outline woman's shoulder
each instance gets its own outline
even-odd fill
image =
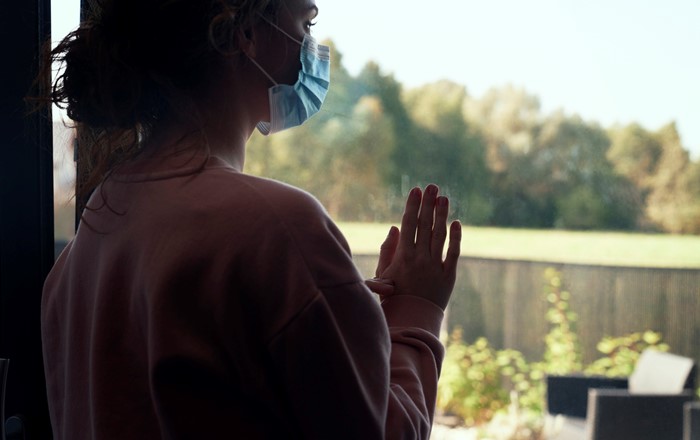
[[[320,209],[324,215],[325,211],[319,201],[310,193],[302,189],[286,183],[273,179],[243,174],[242,178],[245,184],[255,193],[266,200],[273,205],[288,208],[297,208],[316,211]]]
[[[221,200],[222,203],[237,211],[244,209],[247,214],[254,215],[275,215],[290,219],[300,216],[308,220],[312,217],[327,219],[327,212],[320,202],[310,193],[302,189],[283,182],[268,178],[241,173],[230,173],[226,183],[222,181],[217,190],[225,198]]]
[[[221,194],[225,200],[220,200],[223,208],[217,215],[215,222],[221,222],[236,230],[237,244],[247,243],[245,248],[254,253],[264,255],[268,258],[280,259],[293,254],[305,261],[307,266],[320,286],[328,284],[336,285],[340,282],[353,282],[360,279],[353,264],[350,250],[346,240],[319,201],[312,195],[302,189],[271,179],[243,174],[226,177],[226,188]]]
[[[307,235],[331,232],[335,238],[340,235],[323,205],[310,193],[302,189],[274,179],[235,172],[222,168],[208,171],[209,176],[197,191],[203,198],[199,206],[222,220],[235,218],[238,223],[244,223],[255,230],[265,230],[268,235],[278,232],[282,233]]]

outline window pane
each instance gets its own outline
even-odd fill
[[[75,178],[75,164],[73,158],[73,150],[74,130],[59,120],[54,122],[53,127],[54,165],[54,191],[55,241],[62,242],[70,240],[74,236],[75,222],[75,202],[74,198]]]
[[[53,126],[54,168],[54,193],[55,239],[58,244],[69,240],[74,236],[75,218],[75,202],[74,198],[75,176],[75,166],[73,154],[74,130],[70,128],[69,121],[62,110],[54,106],[52,110],[54,122]],[[52,0],[52,42],[54,46],[79,24],[80,0]],[[57,67],[54,65],[54,74]]]

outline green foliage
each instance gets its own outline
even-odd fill
[[[559,226],[570,229],[598,229],[604,222],[606,208],[602,198],[589,187],[584,186],[580,186],[575,188],[565,197],[560,198],[556,203],[557,207]]]
[[[680,204],[680,210],[679,214],[682,221],[680,229],[681,232],[696,234],[700,234],[700,160],[689,165],[680,178],[679,184],[684,198]]]
[[[477,430],[477,438],[483,440],[545,440],[558,433],[552,422],[543,418],[540,412],[533,411],[526,408],[521,408],[517,399],[511,396],[511,402],[506,411],[502,411],[496,414],[493,419]]]
[[[403,175],[420,184],[431,182],[438,183],[451,198],[454,215],[469,224],[478,225],[487,224],[490,219],[492,210],[489,195],[489,171],[486,164],[483,141],[467,123],[463,110],[467,95],[464,87],[450,81],[440,81],[403,93],[403,101],[413,123],[412,138],[409,142],[415,146],[409,151],[402,151],[400,161],[405,164],[400,170]]]
[[[635,365],[642,351],[648,348],[652,348],[661,351],[669,351],[669,346],[662,342],[662,337],[660,333],[649,331],[641,333],[635,333],[620,337],[606,337],[597,344],[597,348],[604,356],[594,362],[585,369],[585,374],[602,375],[610,377],[627,377],[632,374]]]
[[[562,280],[561,273],[551,268],[547,268],[544,275],[545,281],[544,296],[549,305],[546,315],[546,319],[550,324],[550,331],[545,337],[546,349],[544,355],[544,364],[546,373],[562,375],[581,370],[582,366],[580,345],[575,326],[578,316],[571,309],[569,303],[571,294],[562,288]]]
[[[657,170],[662,152],[662,147],[658,139],[638,124],[631,124],[623,128],[616,127],[610,130],[609,133],[612,143],[607,155],[609,160],[613,163],[615,170],[632,181],[641,189],[646,190],[651,187],[653,177]]]
[[[253,136],[247,150],[246,171],[281,180],[306,189],[318,197],[337,221],[385,221],[400,218],[406,194],[413,186],[436,182],[451,199],[452,215],[467,224],[515,227],[626,230],[638,228],[700,234],[699,165],[691,163],[673,123],[653,133],[638,125],[606,130],[575,115],[560,113],[542,114],[538,98],[510,85],[490,90],[481,98],[470,97],[464,85],[444,80],[407,90],[390,74],[385,74],[377,63],[369,62],[356,77],[343,66],[343,57],[331,40],[326,42],[331,48],[332,85],[321,112],[299,128],[267,138]]]
[[[700,181],[700,162],[691,162],[686,151],[682,146],[675,124],[671,123],[652,133],[637,124],[631,124],[625,127],[616,127],[610,130],[610,136],[613,142],[608,157],[618,173],[630,179],[640,191],[644,210],[640,210],[640,227],[647,229],[660,229],[676,233],[700,233],[700,190],[694,182]]]
[[[495,350],[485,338],[480,338],[472,344],[465,344],[462,340],[461,329],[455,329],[448,344],[438,388],[438,407],[445,411],[458,415],[469,425],[478,425],[487,422],[499,411],[505,409],[509,405],[511,391],[516,391],[519,398],[519,404],[533,411],[541,412],[544,392],[542,386],[543,371],[532,367],[524,358],[521,353],[515,350]]]
[[[528,362],[519,351],[508,349],[496,349],[483,337],[470,344],[463,342],[461,328],[455,329],[448,343],[439,383],[437,405],[440,410],[461,417],[467,426],[483,426],[482,434],[487,436],[496,431],[511,430],[510,439],[540,439],[546,430],[542,417],[545,407],[545,375],[550,374],[562,375],[579,372],[592,375],[619,376],[630,376],[642,351],[649,348],[664,351],[669,351],[668,345],[663,343],[661,334],[651,331],[630,334],[620,337],[605,337],[596,346],[604,356],[584,368],[581,359],[581,350],[575,326],[578,317],[570,308],[571,294],[565,289],[561,273],[552,268],[545,270],[544,297],[548,304],[546,319],[550,324],[550,330],[545,338],[545,352],[542,362]]]

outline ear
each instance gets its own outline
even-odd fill
[[[236,32],[236,39],[237,45],[241,52],[248,56],[250,58],[255,58],[257,53],[256,52],[256,33],[253,27],[248,27],[243,29],[238,29]]]

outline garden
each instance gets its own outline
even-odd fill
[[[613,377],[629,377],[641,352],[648,348],[669,352],[670,348],[664,341],[661,334],[649,329],[624,335],[605,337],[597,343],[599,358],[588,364],[583,364],[581,347],[576,327],[578,316],[570,305],[571,296],[559,271],[549,267],[544,274],[542,300],[548,304],[545,318],[550,328],[543,342],[545,346],[543,358],[534,362],[528,360],[517,350],[496,348],[485,338],[479,338],[474,341],[465,341],[459,328],[455,328],[449,337],[438,390],[438,419],[451,420],[453,425],[471,427],[477,439],[506,440],[544,440],[557,429],[547,419],[545,379],[547,375],[561,375],[575,373]]]

